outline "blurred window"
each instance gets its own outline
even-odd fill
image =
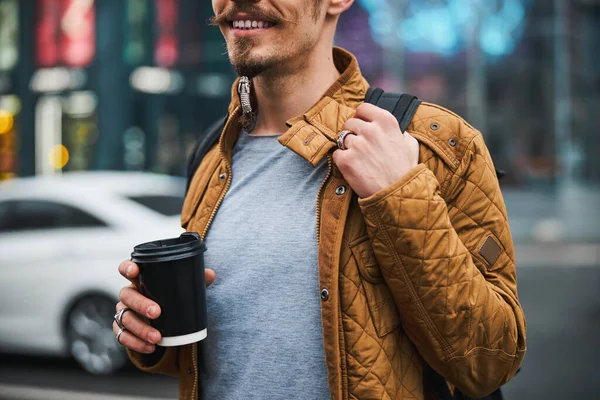
[[[183,206],[184,198],[180,196],[168,195],[141,195],[139,196],[129,196],[128,198],[154,211],[166,216],[175,216],[180,215]]]
[[[8,232],[32,230],[57,229],[64,228],[79,228],[102,227],[107,226],[107,224],[95,217],[79,209],[72,206],[51,201],[41,200],[10,200],[0,202],[0,232]]]

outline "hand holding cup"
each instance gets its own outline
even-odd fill
[[[118,269],[120,274],[132,283],[122,288],[120,294],[120,301],[116,306],[116,312],[126,307],[130,308],[132,312],[125,312],[122,316],[122,324],[126,330],[119,336],[119,342],[124,346],[133,351],[148,354],[153,353],[155,349],[155,344],[159,342],[162,338],[160,332],[149,324],[149,320],[158,318],[161,313],[160,307],[157,303],[143,295],[140,290],[139,273],[139,268],[137,264],[129,260],[125,260],[119,265]],[[214,281],[216,276],[214,271],[210,269],[205,269],[204,277],[207,288]],[[113,331],[116,335],[120,329],[114,321],[113,324]]]

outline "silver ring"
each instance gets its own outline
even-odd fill
[[[347,150],[347,147],[346,147],[344,142],[347,135],[350,134],[355,135],[355,133],[351,131],[347,130],[343,130],[339,135],[337,139],[337,144],[339,149],[342,150]]]
[[[119,344],[119,345],[123,346],[123,345],[120,341],[120,337],[123,333],[127,331],[125,328],[120,328],[115,337],[116,337],[116,339]]]
[[[115,314],[113,318],[117,325],[120,329],[125,329],[124,324],[123,326],[122,320],[124,313],[128,311],[131,311],[131,309],[127,307],[123,307],[125,308],[122,308]]]

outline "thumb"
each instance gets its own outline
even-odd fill
[[[205,283],[207,287],[211,285],[214,281],[216,277],[216,274],[214,270],[210,269],[206,268],[208,269],[205,269]]]

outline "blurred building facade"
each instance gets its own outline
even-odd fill
[[[226,112],[233,75],[219,30],[205,23],[212,12],[210,1],[189,0],[0,0],[0,178],[91,169],[146,170],[183,175],[187,153],[207,125]],[[340,22],[336,43],[356,53],[363,71],[372,84],[393,91],[411,92],[424,100],[444,105],[461,115],[483,132],[497,167],[508,172],[504,185],[520,188],[551,191],[565,180],[600,184],[600,122],[596,115],[600,108],[600,9],[599,0],[448,0],[433,2],[422,0],[359,0]]]
[[[207,26],[206,21],[212,12],[211,3],[192,0],[0,0],[0,160],[0,179],[37,174],[51,174],[72,170],[152,170],[176,175],[183,174],[186,152],[207,125],[225,112],[234,76],[224,53],[222,39],[218,30]]]

